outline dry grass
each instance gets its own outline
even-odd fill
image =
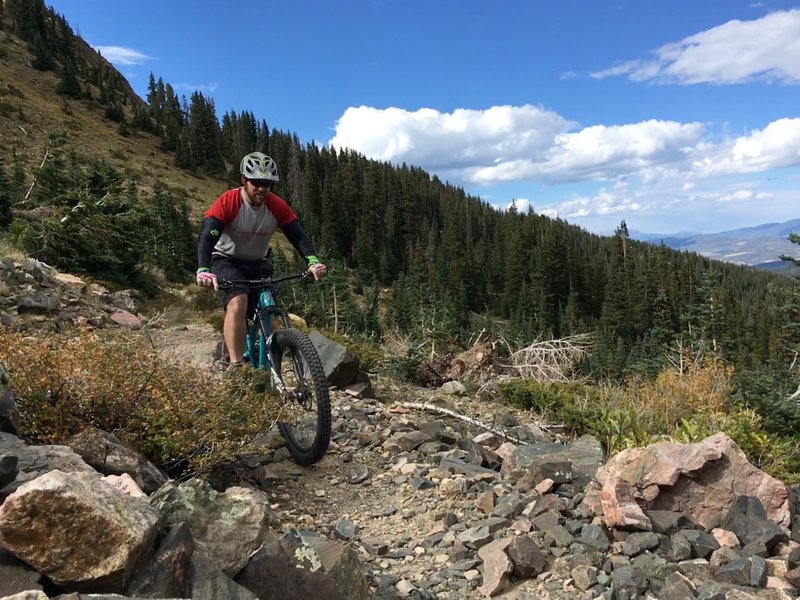
[[[276,396],[260,393],[253,386],[256,373],[248,369],[234,377],[227,377],[165,359],[142,332],[87,331],[39,338],[12,332],[0,327],[0,360],[9,372],[16,395],[24,438],[37,443],[60,443],[89,426],[101,428],[136,446],[161,467],[186,462],[196,471],[211,469],[235,458],[245,444],[252,444],[266,431],[270,431],[282,410]]]
[[[4,236],[0,235],[0,257],[8,257],[15,261],[19,262],[23,261],[27,258],[26,254]]]

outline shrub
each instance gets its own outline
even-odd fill
[[[506,402],[521,409],[535,412],[548,422],[563,424],[570,434],[597,433],[600,401],[596,388],[577,383],[540,382],[527,379],[513,379],[499,384],[502,396]]]
[[[548,383],[519,379],[501,383],[500,388],[505,401],[520,408],[535,411],[550,423],[563,423],[570,435],[592,434],[602,441],[607,452],[613,454],[623,449],[665,440],[673,440],[683,443],[696,442],[715,433],[724,432],[740,447],[754,465],[787,484],[797,483],[800,479],[800,436],[779,436],[770,434],[757,411],[734,404],[732,383],[733,369],[715,357],[707,356],[700,361],[685,357],[671,368],[662,370],[655,379],[629,383],[624,386],[610,385],[591,387],[573,383]]]
[[[42,339],[26,338],[0,328],[0,359],[7,367],[17,396],[24,436],[31,441],[42,443],[59,443],[90,425],[111,432],[139,448],[153,461],[169,470],[176,465],[184,464],[194,471],[207,471],[233,459],[242,446],[271,427],[278,415],[278,402],[270,395],[253,392],[252,372],[248,370],[234,378],[224,378],[189,366],[165,362],[142,333],[117,331],[113,336],[85,332],[71,336],[63,335]]]

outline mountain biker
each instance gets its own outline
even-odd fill
[[[261,152],[251,152],[243,157],[240,165],[241,187],[225,191],[205,213],[198,241],[196,283],[201,286],[210,286],[219,291],[218,280],[247,279],[258,279],[272,276],[272,266],[267,256],[271,239],[276,230],[280,229],[298,252],[307,260],[309,271],[316,281],[325,275],[326,267],[317,257],[314,247],[300,225],[297,216],[284,200],[272,192],[273,184],[279,180],[277,166],[274,160]],[[242,364],[245,343],[246,319],[255,309],[259,292],[241,288],[222,290],[220,294],[225,312],[223,334],[231,366]]]

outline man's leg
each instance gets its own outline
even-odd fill
[[[247,294],[238,294],[230,299],[227,304],[223,326],[224,339],[231,363],[240,363],[243,359],[245,346],[246,322]]]

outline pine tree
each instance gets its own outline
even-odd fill
[[[318,159],[319,155],[314,146],[306,154],[303,169],[303,226],[312,240],[319,240],[321,236],[321,223],[322,201],[320,185],[320,179],[316,171],[314,164],[315,159]]]
[[[43,33],[37,32],[34,37],[32,43],[32,49],[34,56],[31,65],[36,69],[42,71],[52,70],[55,64],[46,40]]]
[[[612,252],[607,266],[608,277],[599,324],[599,337],[598,344],[601,349],[600,355],[607,361],[606,366],[612,374],[620,375],[628,362],[628,353],[635,341],[630,317],[632,312],[630,295],[631,273],[628,267],[632,264],[628,246],[629,238],[625,222],[616,229],[612,242]]]
[[[82,92],[80,84],[77,77],[77,69],[73,58],[69,56],[64,59],[62,70],[62,76],[60,81],[56,88],[57,93],[71,98],[78,99],[82,97]]]
[[[202,93],[195,91],[192,95],[190,104],[186,140],[188,142],[192,165],[208,174],[224,174],[224,163],[221,150],[220,133],[213,101],[205,98]]]
[[[800,267],[800,259],[796,258],[786,255],[781,255],[780,258],[783,261],[791,262],[796,265]],[[790,233],[788,238],[791,243],[800,245],[800,234],[796,233]]]

